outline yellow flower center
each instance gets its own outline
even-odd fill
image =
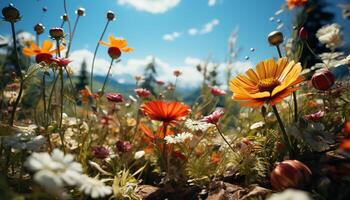
[[[258,84],[258,88],[260,92],[266,92],[264,91],[272,92],[274,88],[276,88],[279,84],[280,86],[280,82],[277,79],[273,78],[268,78],[260,80]]]

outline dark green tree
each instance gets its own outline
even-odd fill
[[[155,93],[155,88],[157,71],[156,70],[156,65],[154,57],[151,62],[146,66],[144,73],[144,81],[141,85],[141,87],[147,89],[153,93],[154,95]]]
[[[84,89],[86,85],[90,84],[88,82],[88,78],[87,69],[86,71],[87,65],[86,60],[84,60],[81,66],[80,72],[77,78],[78,78],[78,81],[76,85],[76,88],[78,91]]]

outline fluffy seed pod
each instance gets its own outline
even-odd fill
[[[76,10],[76,14],[79,16],[85,16],[85,9],[81,7]]]
[[[111,21],[115,20],[115,15],[113,11],[109,10],[107,13],[107,18],[110,22]]]
[[[2,9],[2,13],[4,18],[4,20],[9,22],[14,23],[20,20],[21,19],[19,10],[16,7],[15,8],[13,4],[9,4],[9,6],[5,7]]]
[[[35,25],[34,28],[35,31],[37,35],[39,35],[43,33],[45,29],[46,28],[42,25],[44,24],[39,23]]]
[[[62,28],[56,27],[55,28],[51,28],[49,32],[51,37],[55,39],[60,39],[64,36],[64,32]]]
[[[275,164],[275,166],[272,172],[271,171],[271,176],[270,178],[272,187],[276,190],[281,191],[287,188],[295,188],[299,189],[303,188],[309,184],[311,180],[312,173],[310,169],[304,164],[299,161],[295,160],[286,160]]]
[[[314,74],[311,79],[311,82],[314,88],[324,91],[330,89],[333,85],[335,81],[335,77],[332,73],[332,72],[327,69],[321,69],[321,70],[315,73]]]
[[[112,47],[108,48],[108,53],[110,57],[114,59],[118,59],[121,55],[121,52],[119,48],[115,47]]]
[[[268,36],[268,41],[270,45],[275,46],[276,46],[282,43],[283,41],[283,36],[282,32],[276,31],[271,32]]]

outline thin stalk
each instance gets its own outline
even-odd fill
[[[282,55],[281,50],[279,45],[276,45],[276,48],[278,52],[280,58],[282,58]]]
[[[164,139],[166,136],[167,128],[168,124],[167,123],[163,123],[163,136],[162,140],[163,144],[163,152],[162,152],[165,165],[165,169],[167,170],[167,175],[168,173],[168,167],[167,169],[168,158],[166,157],[168,157],[167,153],[168,155],[167,150],[167,145]]]
[[[90,89],[93,94],[93,75],[95,60],[96,56],[100,43],[99,43],[103,38],[105,33],[110,21],[108,19],[107,22],[100,37],[99,41],[98,41],[95,49],[93,58],[92,63],[91,69],[90,80]]]
[[[235,149],[232,147],[224,136],[221,130],[218,125],[219,124],[215,124],[216,127],[220,135],[228,146],[229,146],[232,151],[235,152]]]
[[[19,74],[20,80],[20,86],[18,95],[14,104],[13,103],[13,108],[11,113],[11,117],[9,121],[9,125],[12,126],[13,126],[16,110],[22,95],[23,89],[23,77],[20,65],[19,60],[17,49],[15,26],[14,22],[11,22],[11,26],[13,41],[15,53],[15,57],[16,59],[17,65],[15,65],[18,76]]]
[[[290,155],[288,156],[293,157],[293,152],[290,139],[289,138],[287,134],[283,123],[281,118],[275,105],[273,106],[272,106],[274,113],[278,121],[280,128],[281,129],[284,142],[285,146],[286,145]]]
[[[61,143],[63,151],[65,152],[64,139],[64,134],[62,129],[63,121],[63,116],[64,92],[64,81],[63,70],[63,66],[60,66],[59,70],[59,74],[61,83],[60,98],[60,120],[59,127]],[[60,50],[59,48],[60,44],[58,43],[60,43],[59,39],[56,39],[57,53],[58,56],[61,57]]]
[[[114,60],[114,58],[112,58],[111,61],[107,74],[105,78],[103,86],[101,92],[103,95],[105,88],[106,84],[110,73],[110,71],[112,67]]]
[[[39,41],[39,34],[36,34],[36,43],[39,47],[40,46]]]
[[[69,40],[69,42],[66,54],[66,58],[68,58],[71,47],[71,46],[74,36],[76,29],[80,16],[78,14],[77,16],[74,24],[73,31]]]

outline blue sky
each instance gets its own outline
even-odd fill
[[[237,46],[243,48],[238,57],[241,62],[236,64],[237,70],[241,71],[259,61],[276,55],[275,49],[271,48],[266,41],[266,35],[277,27],[276,19],[280,19],[284,26],[281,30],[288,34],[290,27],[290,19],[293,13],[287,11],[276,17],[274,21],[268,20],[284,4],[284,0],[168,0],[153,0],[158,4],[152,5],[152,0],[73,0],[67,0],[70,19],[74,22],[75,16],[74,11],[79,7],[84,7],[86,11],[86,16],[80,19],[72,47],[72,55],[76,65],[85,57],[90,57],[99,38],[106,21],[105,14],[108,9],[116,12],[117,20],[111,23],[107,31],[105,38],[110,34],[127,38],[130,47],[135,47],[135,52],[128,54],[124,54],[120,66],[114,68],[115,77],[121,76],[124,80],[126,74],[132,75],[141,74],[142,67],[137,65],[142,65],[149,61],[151,55],[155,56],[160,65],[166,65],[163,70],[179,68],[191,73],[190,65],[200,60],[204,60],[210,55],[213,62],[223,63],[227,56],[227,45],[229,36],[235,27],[239,27]],[[61,21],[60,17],[63,13],[63,0],[1,0],[0,4],[2,8],[9,3],[12,3],[21,10],[23,20],[17,24],[18,30],[24,30],[33,33],[33,25],[40,21],[48,28],[60,25]],[[104,74],[103,69],[109,66],[103,66],[109,60],[104,47],[100,47],[98,55],[99,59],[98,73]],[[0,22],[0,35],[9,35],[9,27],[8,23]],[[165,73],[161,78],[170,79],[170,73]],[[49,9],[44,15],[41,9],[45,6]],[[49,35],[47,31],[42,35],[42,40]],[[245,56],[250,56],[249,61],[244,60]],[[250,48],[255,48],[254,52],[250,52]],[[200,81],[197,77],[194,81]],[[172,38],[174,35],[179,37]],[[192,29],[191,34],[188,32]]]

